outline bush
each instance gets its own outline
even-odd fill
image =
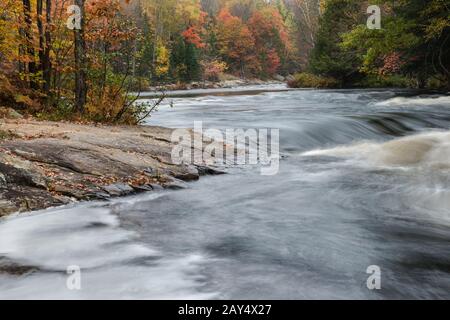
[[[334,78],[328,77],[318,76],[313,74],[307,73],[299,73],[294,76],[294,79],[288,82],[289,87],[294,88],[335,88],[340,87],[340,82]]]
[[[203,79],[206,80],[211,81],[215,81],[215,82],[219,81],[220,77],[228,68],[227,64],[225,62],[218,60],[213,60],[211,61],[202,61],[201,63],[203,71]]]
[[[366,78],[354,84],[355,87],[370,88],[404,88],[413,87],[411,79],[398,75],[381,76],[369,75]]]
[[[429,89],[443,91],[447,92],[450,91],[450,83],[444,79],[430,78],[427,82],[427,88]]]

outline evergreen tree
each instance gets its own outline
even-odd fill
[[[173,80],[180,80],[184,82],[188,82],[198,80],[200,79],[200,67],[198,50],[194,44],[186,42],[186,40],[182,37],[178,37],[174,42],[171,55],[171,69],[170,73]]]
[[[312,72],[319,75],[332,77],[339,80],[344,84],[356,78],[362,77],[359,73],[359,64],[354,53],[346,50],[340,46],[342,33],[343,34],[351,30],[363,21],[364,17],[361,8],[361,2],[356,0],[331,0],[326,2],[324,12],[320,20],[320,26],[316,40],[316,43],[312,53],[309,66]]]

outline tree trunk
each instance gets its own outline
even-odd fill
[[[36,72],[35,54],[33,42],[32,20],[31,11],[31,5],[30,0],[22,0],[23,6],[25,22],[24,33],[26,43],[25,47],[25,51],[27,56],[29,60],[26,64],[26,70],[28,77],[29,82],[31,87],[35,89],[35,80],[32,78]]]
[[[80,8],[81,19],[80,24],[80,29],[74,29],[75,47],[75,105],[76,111],[84,114],[87,96],[86,71],[86,45],[84,33],[85,13],[85,0],[75,0],[75,4]]]
[[[49,93],[50,89],[52,69],[52,65],[51,60],[50,53],[52,49],[51,25],[52,21],[51,16],[52,4],[52,0],[46,0],[46,16],[45,39],[45,46],[43,56],[42,66],[43,72],[44,87],[43,88],[45,93]]]
[[[39,70],[43,72],[44,48],[45,44],[44,33],[44,28],[42,19],[43,15],[43,0],[37,0],[36,2],[37,22],[38,29],[39,43],[39,54],[38,52],[39,60]]]

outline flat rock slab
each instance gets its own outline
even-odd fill
[[[104,199],[132,194],[139,192],[160,190],[164,188],[171,189],[178,189],[186,187],[185,182],[198,180],[201,175],[222,173],[208,165],[177,165],[172,163],[171,154],[173,147],[171,141],[172,129],[144,126],[110,126],[38,121],[25,119],[0,120],[0,130],[11,134],[0,140],[0,216],[16,212],[36,210],[69,203],[73,201]]]

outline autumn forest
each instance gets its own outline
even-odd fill
[[[373,31],[366,27],[368,1],[342,0],[79,0],[3,0],[0,5],[0,106],[11,107],[42,118],[59,119],[83,118],[90,121],[118,123],[136,123],[146,117],[153,106],[135,104],[139,92],[153,86],[224,80],[232,78],[259,79],[287,78],[292,87],[381,87],[394,86],[441,89],[449,89],[450,39],[449,4],[447,0],[420,1],[413,0],[375,1],[382,10],[382,29]]]

